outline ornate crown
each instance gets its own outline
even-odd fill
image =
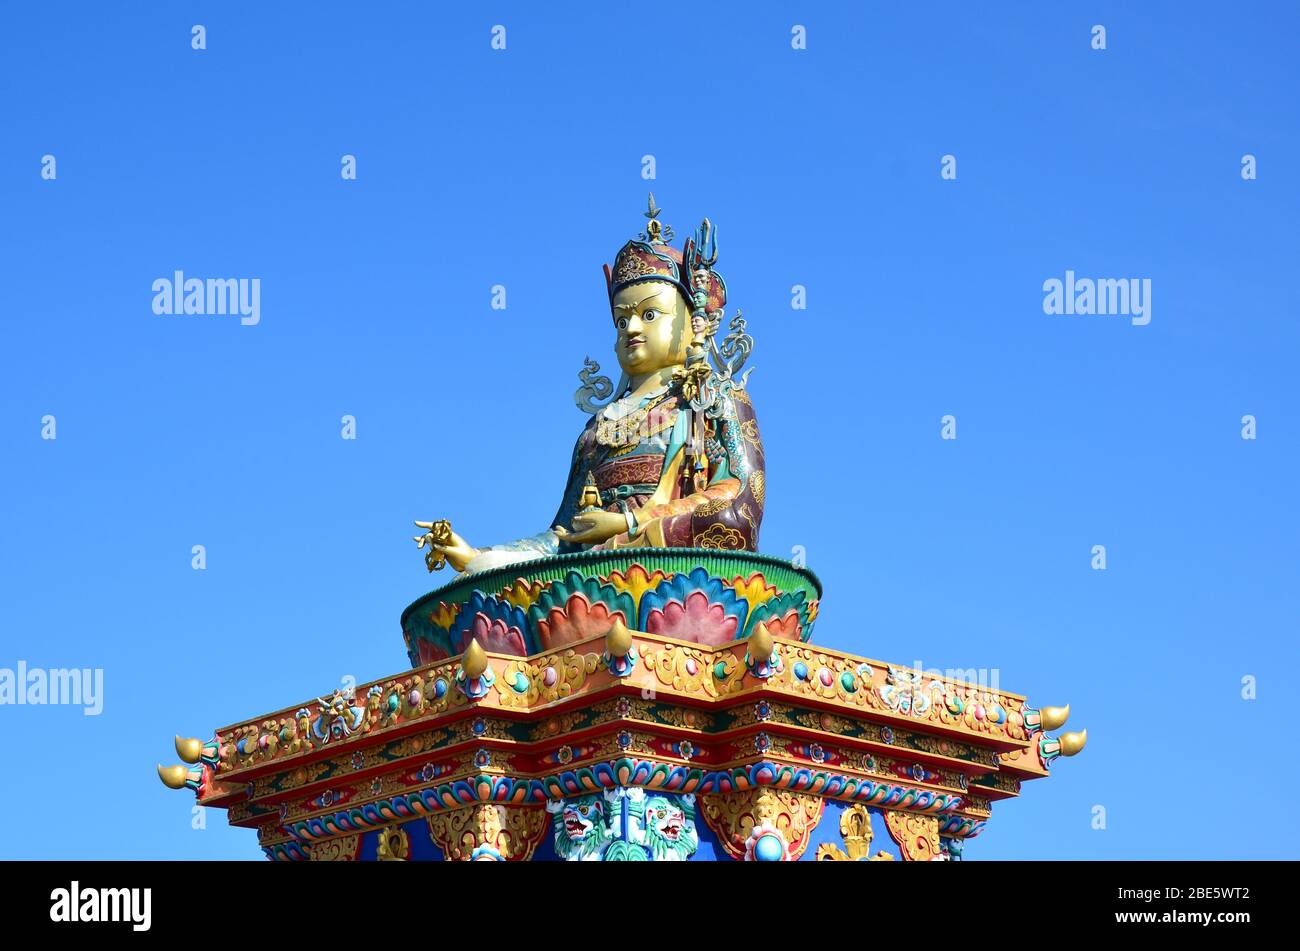
[[[665,280],[676,285],[682,292],[694,315],[719,316],[726,303],[726,285],[720,274],[713,270],[717,257],[717,241],[716,230],[706,217],[694,236],[687,239],[683,250],[679,251],[667,243],[673,236],[672,228],[657,220],[662,210],[655,206],[654,195],[650,192],[647,211],[643,213],[649,220],[646,230],[635,239],[628,241],[618,253],[612,268],[606,264],[604,269],[610,300],[625,286],[650,280]]]

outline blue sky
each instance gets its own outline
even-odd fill
[[[160,786],[152,765],[174,761],[172,734],[194,735],[405,666],[398,614],[432,584],[410,539],[412,518],[448,517],[476,545],[547,528],[582,420],[571,400],[583,356],[613,365],[601,266],[640,228],[647,187],[681,235],[707,215],[721,228],[720,268],[757,341],[750,384],[767,446],[769,495],[761,548],[782,556],[801,545],[827,587],[817,640],[871,657],[943,668],[996,667],[1002,687],[1043,704],[1070,703],[1090,746],[995,812],[966,858],[1280,858],[1291,853],[1273,818],[1300,778],[1284,745],[1294,704],[1298,602],[1296,223],[1300,194],[1295,7],[1164,4],[804,4],[682,7],[393,4],[8,5],[0,16],[0,525],[0,667],[103,667],[105,709],[0,706],[0,811],[12,816],[0,857],[256,858],[255,840],[214,814],[192,831],[188,797]],[[191,276],[259,278],[262,321],[153,315],[151,283],[180,269]],[[1151,321],[1043,314],[1043,281],[1066,274],[1152,281]],[[207,26],[207,50],[190,49],[191,25]],[[791,50],[791,25],[807,26],[807,50]],[[357,181],[341,180],[342,155],[357,156]],[[507,310],[490,309],[492,285],[507,286]],[[507,50],[490,49],[492,25],[506,25]],[[342,415],[356,416],[358,439],[340,439]],[[957,157],[957,180],[940,178],[941,156]],[[1091,49],[1092,25],[1106,25],[1107,50]],[[958,439],[939,438],[945,414],[957,417]],[[207,547],[207,570],[191,570],[193,545]],[[1240,176],[1245,153],[1258,158],[1257,181]],[[807,287],[807,310],[790,308],[794,284]],[[1245,414],[1257,417],[1258,439],[1240,438]],[[57,417],[57,440],[40,438],[45,415]],[[656,180],[641,179],[644,154],[656,156]],[[41,180],[45,154],[56,156],[57,179]],[[1107,570],[1090,567],[1097,544],[1107,546]],[[1257,700],[1241,699],[1245,676],[1257,677]]]

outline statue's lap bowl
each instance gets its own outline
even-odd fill
[[[463,652],[472,637],[487,651],[526,656],[605,634],[618,618],[630,629],[712,646],[746,637],[761,621],[775,637],[809,641],[823,589],[814,573],[787,561],[758,553],[691,549],[638,548],[556,555],[463,576],[415,601],[402,614],[402,628],[411,664],[416,667]]]

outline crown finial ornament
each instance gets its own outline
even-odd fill
[[[674,235],[673,228],[657,219],[662,209],[656,206],[653,192],[649,192],[647,209],[643,214],[649,221],[645,230],[639,237],[651,243],[662,243],[673,240]]]

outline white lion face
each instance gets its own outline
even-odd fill
[[[562,819],[565,831],[570,839],[576,841],[582,841],[590,834],[600,817],[600,808],[598,803],[594,801],[578,801],[565,804],[562,814]]]
[[[685,815],[682,809],[661,799],[654,804],[649,818],[657,834],[665,840],[671,843],[676,843],[680,841],[685,829]]]

